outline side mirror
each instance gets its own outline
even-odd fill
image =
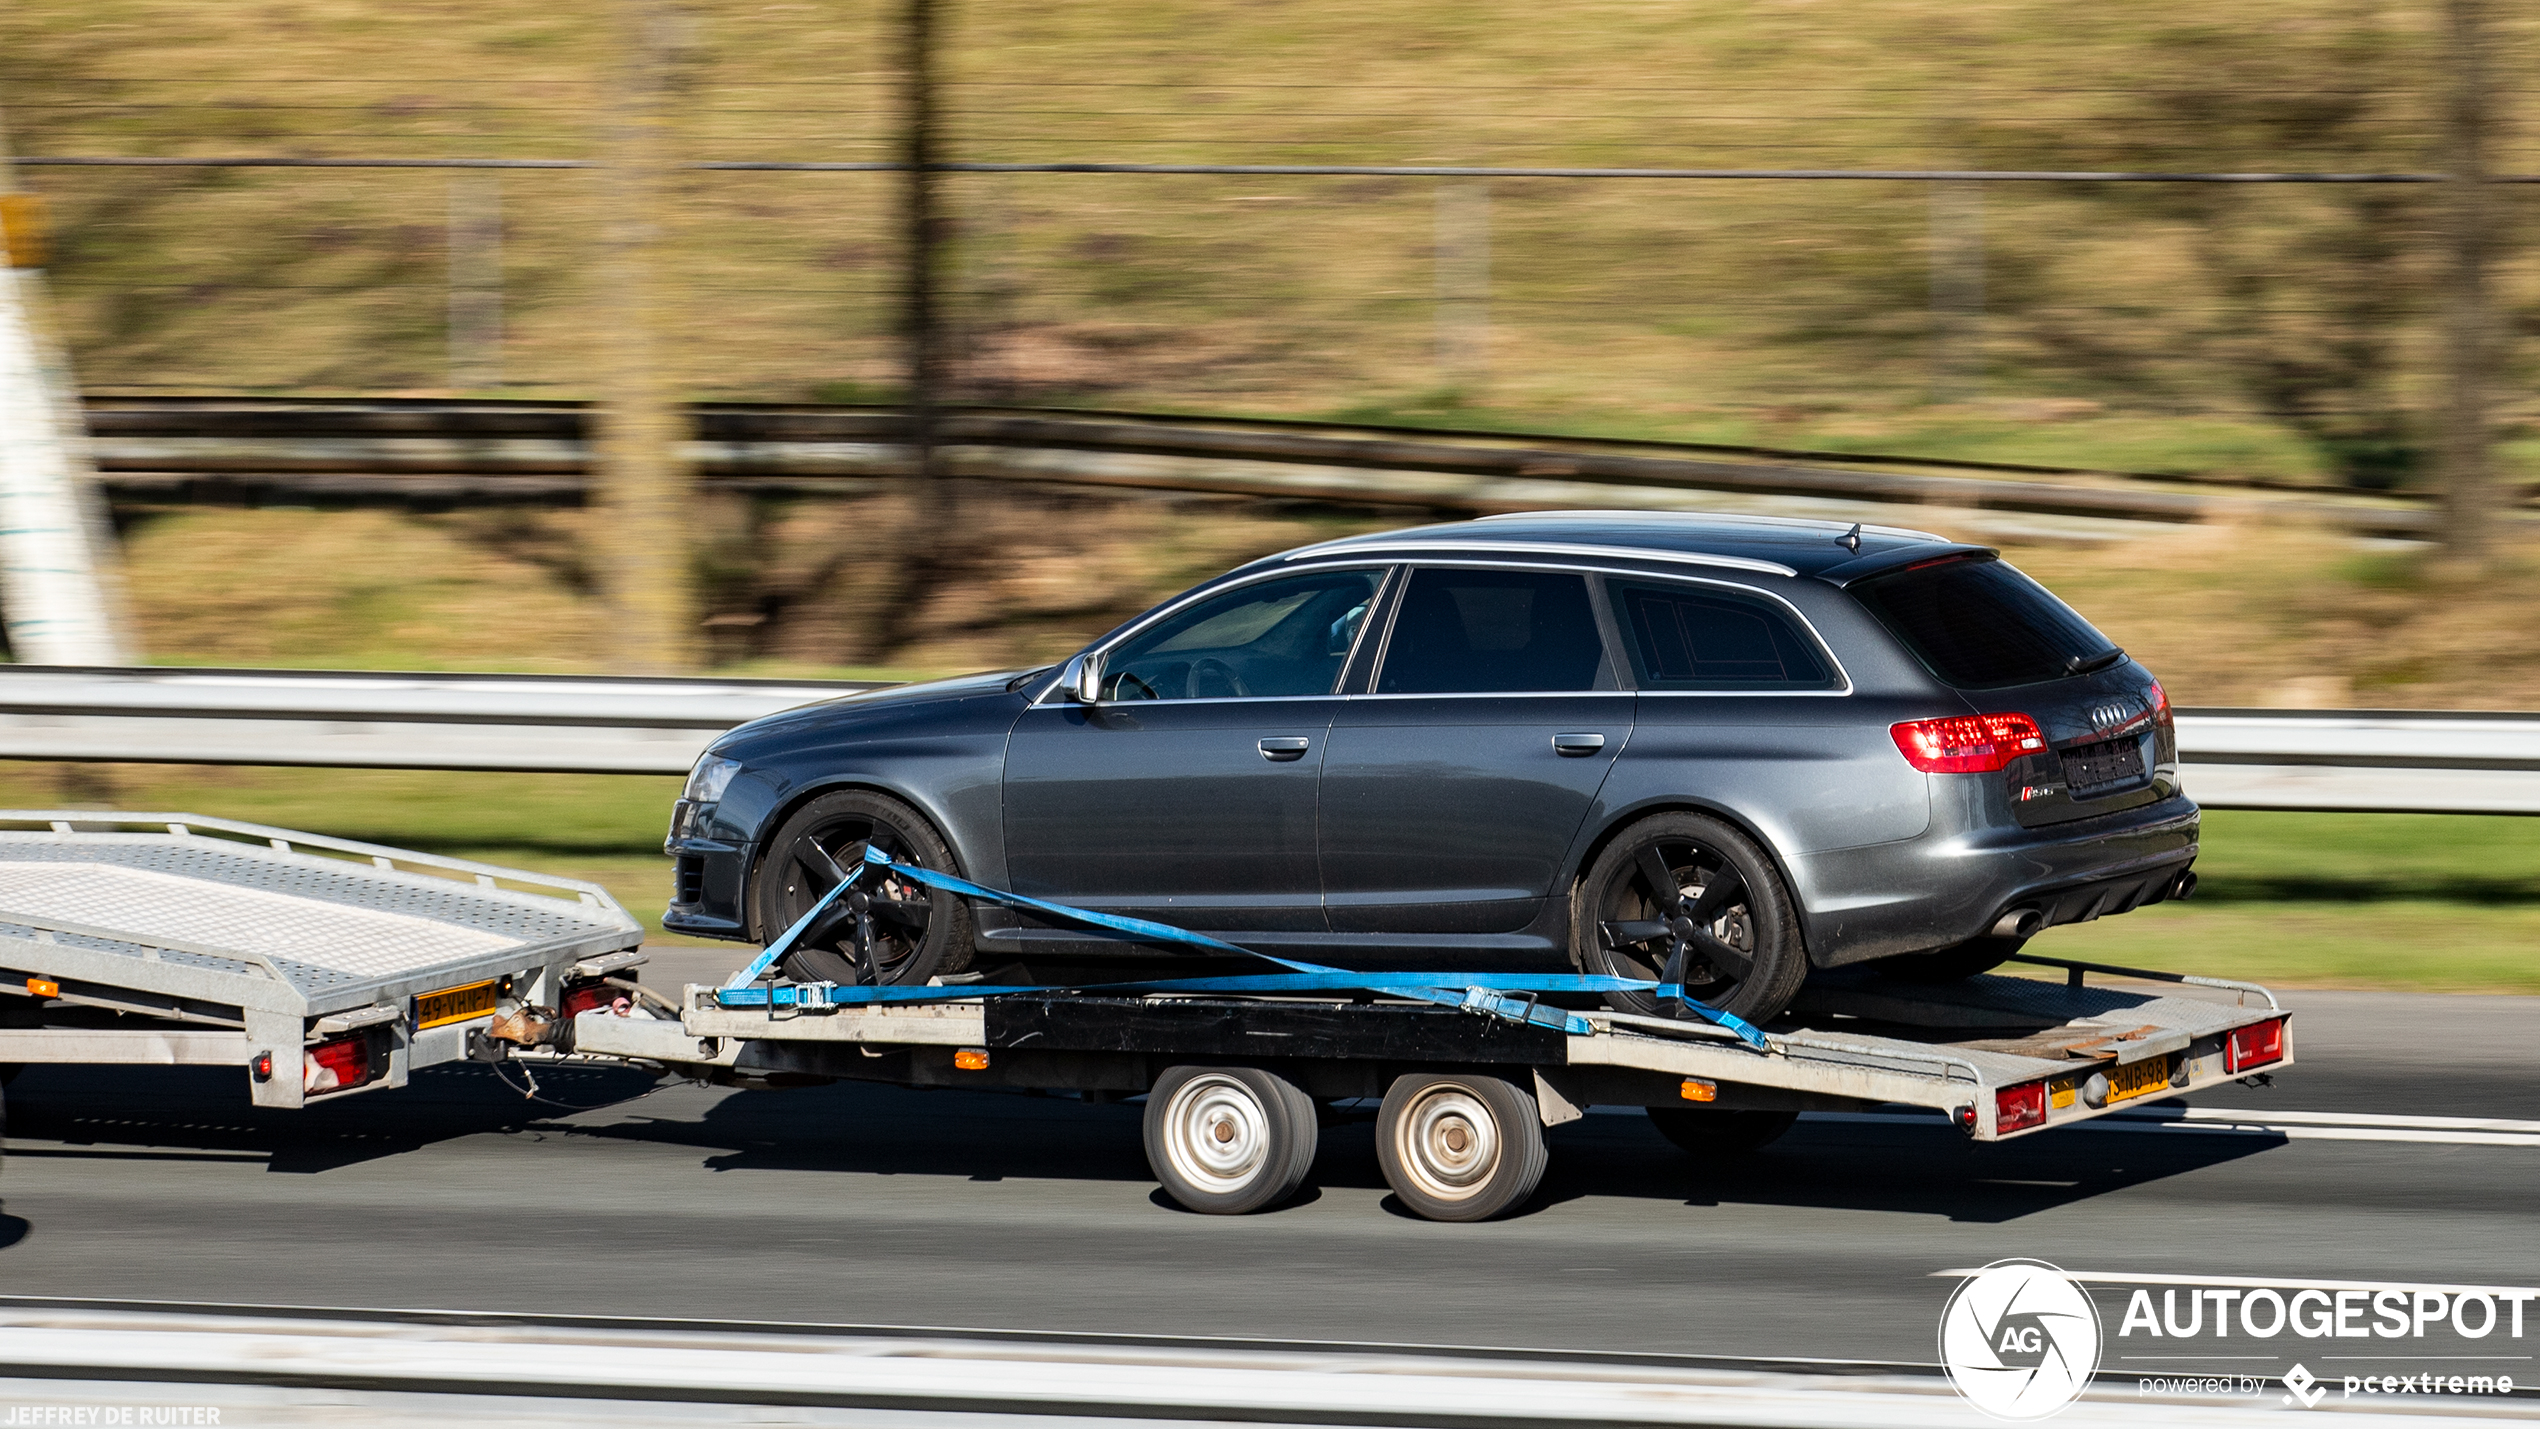
[[[1100,666],[1097,660],[1081,654],[1072,658],[1063,668],[1058,687],[1076,702],[1089,705],[1099,703]]]

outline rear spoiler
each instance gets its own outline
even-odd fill
[[[1964,560],[1995,559],[2000,555],[1996,548],[1948,542],[1933,542],[1885,550],[1816,572],[1816,578],[1841,588],[1865,579],[1919,566]]]

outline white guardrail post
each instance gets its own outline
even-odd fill
[[[720,731],[776,711],[881,686],[846,682],[0,666],[0,758],[105,762],[158,762],[663,774],[682,773]],[[2209,808],[2540,814],[2540,714],[2188,709],[2178,715],[2188,792]]]

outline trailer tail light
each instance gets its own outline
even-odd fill
[[[2226,1069],[2229,1074],[2237,1075],[2247,1070],[2281,1061],[2283,1056],[2284,1019],[2278,1018],[2231,1031],[2226,1042]]]
[[[1891,727],[1892,738],[1910,765],[1924,773],[1982,773],[1999,771],[2016,758],[2046,751],[2047,745],[2037,724],[2028,714],[2012,712],[1971,716],[1960,716],[1899,723]]]
[[[304,1053],[304,1089],[308,1094],[350,1089],[364,1084],[373,1079],[374,1069],[370,1037],[363,1032],[319,1042]]]
[[[584,1012],[610,1008],[628,998],[624,992],[605,983],[597,981],[566,987],[559,1008],[559,1014],[562,1019],[569,1020]]]
[[[1996,1134],[2008,1133],[2043,1124],[2047,1114],[2047,1088],[2043,1080],[2003,1088],[1997,1091],[1996,1106]]]

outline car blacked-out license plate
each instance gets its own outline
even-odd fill
[[[414,1025],[418,1031],[491,1014],[496,1010],[499,990],[499,979],[491,979],[478,983],[416,995]]]
[[[2164,1054],[2132,1063],[2115,1065],[2108,1069],[2110,1088],[2108,1100],[2111,1104],[2169,1089],[2171,1078],[2171,1056]]]
[[[2145,776],[2145,763],[2140,743],[2133,739],[2082,746],[2064,751],[2062,759],[2068,786],[2078,793],[2138,781]]]

